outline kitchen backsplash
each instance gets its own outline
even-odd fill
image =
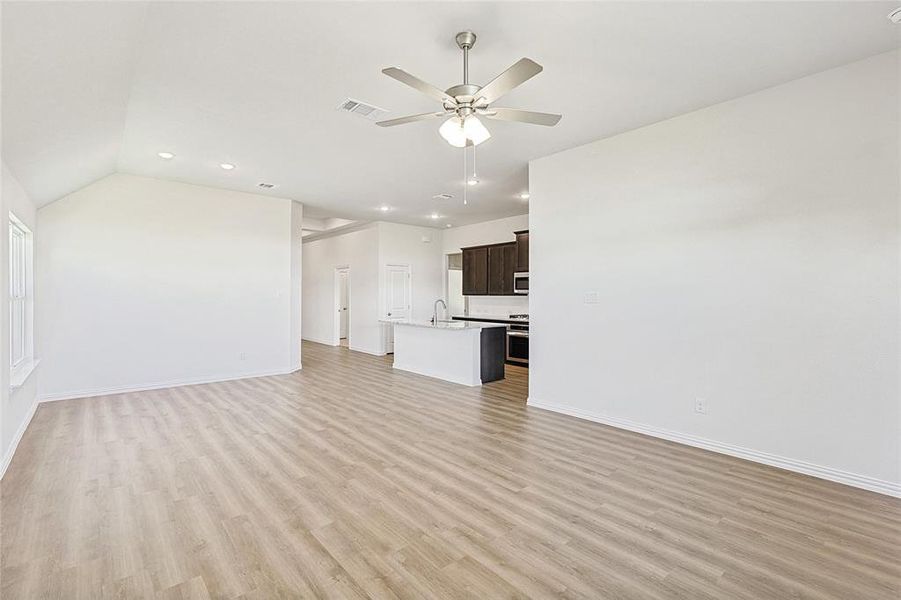
[[[503,316],[511,314],[520,314],[529,312],[528,296],[468,296],[468,316],[475,316],[483,315],[496,316]]]

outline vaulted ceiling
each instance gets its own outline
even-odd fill
[[[430,213],[441,214],[440,223],[462,224],[527,212],[519,193],[528,189],[527,161],[898,47],[900,29],[885,17],[898,2],[725,2],[497,3],[79,2],[3,2],[2,7],[2,145],[3,159],[38,204],[45,204],[115,171],[298,199],[306,203],[312,215],[431,224]],[[493,121],[487,123],[494,136],[476,150],[480,184],[469,189],[470,204],[462,205],[463,169],[461,152],[437,137],[438,120],[383,130],[367,119],[335,110],[349,96],[390,110],[387,118],[436,109],[436,102],[380,74],[382,68],[396,65],[444,89],[461,81],[461,56],[453,35],[468,28],[479,35],[470,60],[471,80],[483,84],[524,55],[544,65],[545,71],[502,99],[499,105],[564,114],[557,128]],[[259,189],[260,181],[277,184],[270,192]],[[159,151],[174,152],[174,160],[159,159]],[[441,192],[454,194],[453,200],[433,200]],[[218,167],[224,161],[238,166],[229,172]]]

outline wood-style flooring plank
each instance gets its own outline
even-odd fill
[[[305,342],[303,370],[295,374],[41,404],[2,482],[0,592],[2,598],[203,599],[337,598],[348,599],[494,598],[893,599],[901,598],[901,501],[896,499],[525,406],[528,370],[508,366],[506,379],[474,389],[390,369],[390,359]]]

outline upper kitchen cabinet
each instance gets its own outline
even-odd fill
[[[514,295],[514,274],[517,270],[517,249],[515,242],[463,248],[463,295]]]
[[[501,293],[505,295],[511,295],[515,293],[514,288],[514,274],[517,270],[516,251],[516,243],[510,243],[503,246],[503,259],[504,263],[502,292]]]
[[[516,268],[515,243],[507,243],[507,244],[488,246],[488,295],[513,295],[513,274]]]
[[[464,295],[488,295],[488,247],[463,248],[463,277],[462,286]]]
[[[463,248],[463,295],[514,295],[514,274],[518,272],[529,272],[529,231],[514,232],[515,241],[511,242]]]
[[[527,230],[514,232],[516,239],[515,243],[516,259],[516,272],[529,272],[529,231]]]

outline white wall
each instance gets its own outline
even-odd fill
[[[385,305],[387,301],[384,269],[388,264],[410,265],[412,286],[412,320],[430,320],[433,314],[435,300],[444,298],[445,260],[441,252],[443,232],[434,228],[420,227],[383,222],[379,224],[380,281],[381,292],[379,297],[380,315],[386,315]]]
[[[9,270],[9,212],[11,212],[32,231],[35,240],[39,238],[34,204],[6,165],[2,164],[0,168],[2,172],[2,188],[0,188],[0,280],[3,284],[5,292],[0,295],[0,458],[0,477],[5,472],[17,445],[34,412],[37,399],[37,383],[40,367],[34,371],[21,387],[10,390],[10,365],[9,296],[8,292]],[[35,341],[34,355],[40,357],[40,348]],[[33,292],[39,292],[36,285]]]
[[[515,240],[514,231],[529,230],[529,214],[515,216],[448,229],[443,232],[443,254],[457,253],[464,247],[488,244],[510,242]],[[468,307],[467,314],[474,316],[506,316],[513,314],[529,314],[529,296],[468,296],[466,302]]]
[[[529,230],[529,213],[516,216],[447,229],[443,231],[442,242],[443,254],[449,254],[458,253],[464,247],[508,242],[516,240],[513,231]],[[523,209],[528,210],[525,203]]]
[[[335,268],[350,267],[350,347],[355,350],[377,354],[383,353],[379,320],[378,228],[376,224],[372,224],[363,229],[307,242],[303,246],[303,269],[302,302],[303,310],[302,331],[303,339],[326,344],[333,344],[336,311],[335,298]]]
[[[532,162],[530,166],[531,218],[531,330],[530,403],[887,492],[901,493],[899,470],[899,89],[898,53],[888,53]],[[707,400],[708,414],[692,412],[697,397]],[[597,304],[584,303],[588,292],[597,292]]]
[[[56,398],[292,371],[299,361],[298,336],[292,329],[292,311],[300,308],[292,300],[292,249],[292,201],[122,174],[111,175],[38,211],[37,265],[38,281],[38,329],[42,358],[41,397]]]

